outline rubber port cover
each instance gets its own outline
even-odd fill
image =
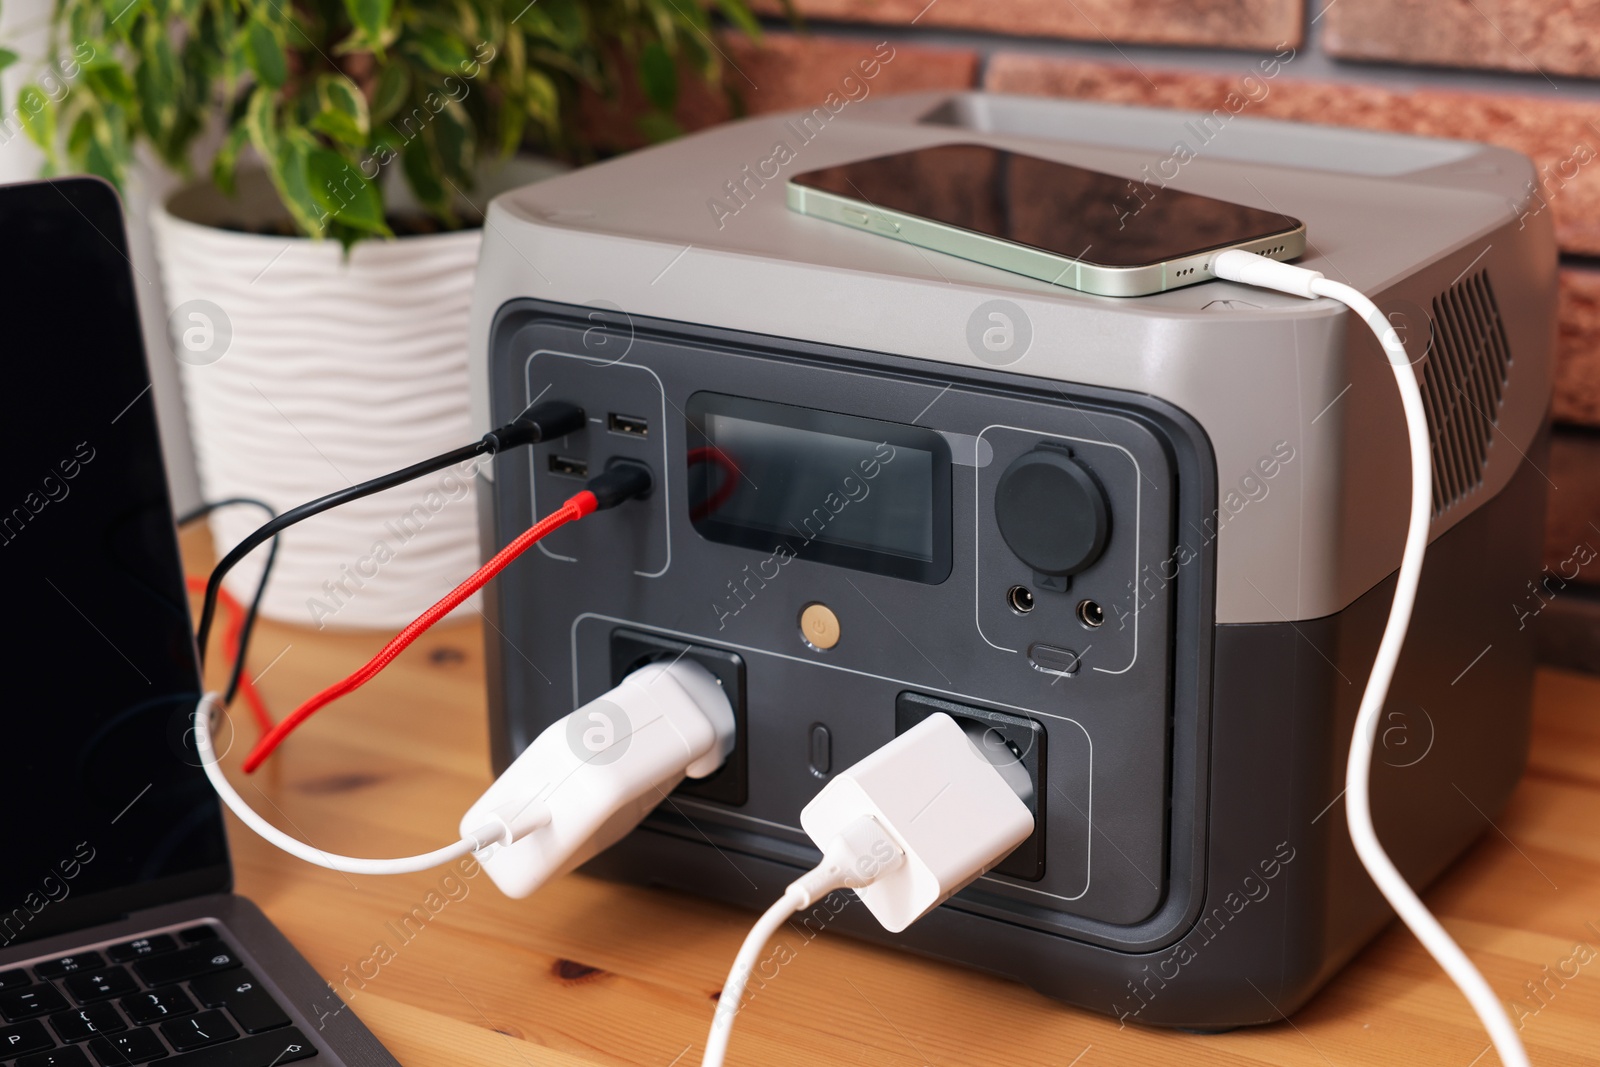
[[[1071,576],[1089,567],[1103,552],[1109,532],[1109,510],[1104,491],[1092,474],[1063,449],[1041,446],[1013,461],[1000,478],[995,497],[996,518],[1003,538],[1010,549],[1036,573],[1051,576]]]

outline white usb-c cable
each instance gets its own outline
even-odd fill
[[[904,866],[905,854],[873,816],[862,814],[823,846],[823,862],[788,886],[783,896],[757,920],[741,945],[719,998],[701,1067],[719,1067],[723,1063],[735,1016],[738,1012],[750,974],[758,964],[762,949],[792,915],[802,912],[832,892],[845,888],[862,888]]]
[[[744,940],[719,998],[701,1067],[721,1067],[747,980],[765,945],[789,917],[837,889],[850,888],[886,930],[901,931],[998,863],[1033,832],[1034,816],[993,760],[949,715],[937,712],[831,779],[801,812],[801,826],[822,851],[822,862],[787,888],[782,898],[762,915]]]
[[[1411,361],[1392,325],[1371,300],[1350,286],[1327,279],[1317,272],[1240,250],[1220,252],[1210,264],[1215,276],[1307,298],[1328,297],[1347,305],[1377,337],[1393,370],[1405,415],[1410,462],[1411,486],[1407,531],[1391,608],[1358,710],[1346,768],[1345,799],[1348,830],[1359,859],[1387,901],[1470,1002],[1505,1067],[1528,1067],[1529,1059],[1509,1016],[1485,979],[1403,878],[1378,840],[1372,819],[1369,787],[1373,749],[1383,707],[1406,636],[1418,588],[1431,520],[1431,458],[1425,409]]]
[[[329,869],[354,874],[386,875],[412,873],[443,865],[495,842],[499,827],[487,826],[477,835],[468,835],[452,844],[428,853],[392,859],[372,859],[330,854],[284,833],[253,810],[237,792],[222,771],[212,738],[212,717],[223,708],[218,693],[206,693],[200,700],[194,714],[193,733],[198,754],[207,777],[219,797],[245,825],[271,844],[305,862]]]

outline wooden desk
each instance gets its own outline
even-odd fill
[[[503,899],[486,876],[450,883],[444,870],[391,878],[349,877],[294,861],[230,822],[239,890],[260,905],[326,978],[349,985],[351,1006],[406,1066],[588,1064],[696,1067],[718,990],[754,915],[691,898],[571,875],[520,902]],[[1398,923],[1290,1022],[1215,1037],[1124,1028],[1108,1017],[1063,1007],[1015,984],[828,934],[811,941],[738,1019],[729,1065],[887,1064],[898,1065],[1306,1064],[1321,1067],[1402,1063],[1484,1067],[1498,1062],[1464,1000]],[[1539,677],[1531,768],[1504,816],[1426,899],[1506,1001],[1525,1006],[1524,1037],[1536,1065],[1600,1063],[1600,770],[1600,680],[1548,670]],[[279,825],[328,850],[378,857],[422,852],[454,840],[457,818],[489,782],[481,643],[477,624],[454,624],[434,631],[361,692],[320,713],[252,780],[232,772],[252,802]],[[341,635],[263,623],[251,661],[275,714],[360,665],[383,643],[384,634]],[[1522,988],[1566,967],[1580,944],[1592,946],[1575,980],[1549,979],[1542,1008]],[[401,918],[430,902],[438,912],[402,931]]]

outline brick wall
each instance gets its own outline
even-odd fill
[[[776,0],[758,0],[770,30],[762,46],[731,41],[729,80],[751,113],[817,105],[870,44],[887,38],[897,54],[876,80],[874,92],[976,87],[1005,92],[1211,110],[1267,55],[1292,55],[1251,114],[1493,142],[1523,152],[1539,165],[1562,251],[1559,370],[1554,402],[1557,432],[1548,473],[1553,484],[1546,558],[1553,569],[1584,543],[1600,549],[1600,0],[1135,0],[792,0],[806,23],[799,33],[782,20]],[[1545,656],[1551,660],[1600,671],[1600,576],[1600,570],[1561,592],[1538,619]],[[728,104],[708,92],[689,92],[678,117],[690,129],[727,118]],[[633,142],[627,103],[592,109],[592,122],[609,124],[618,146]]]

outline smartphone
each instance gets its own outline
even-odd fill
[[[982,144],[956,143],[900,152],[794,175],[787,184],[787,203],[792,210],[1096,295],[1124,297],[1151,294],[1208,280],[1211,256],[1236,247],[1281,260],[1297,259],[1305,250],[1305,225],[1289,216],[1174,189],[1157,178],[1133,180]]]

